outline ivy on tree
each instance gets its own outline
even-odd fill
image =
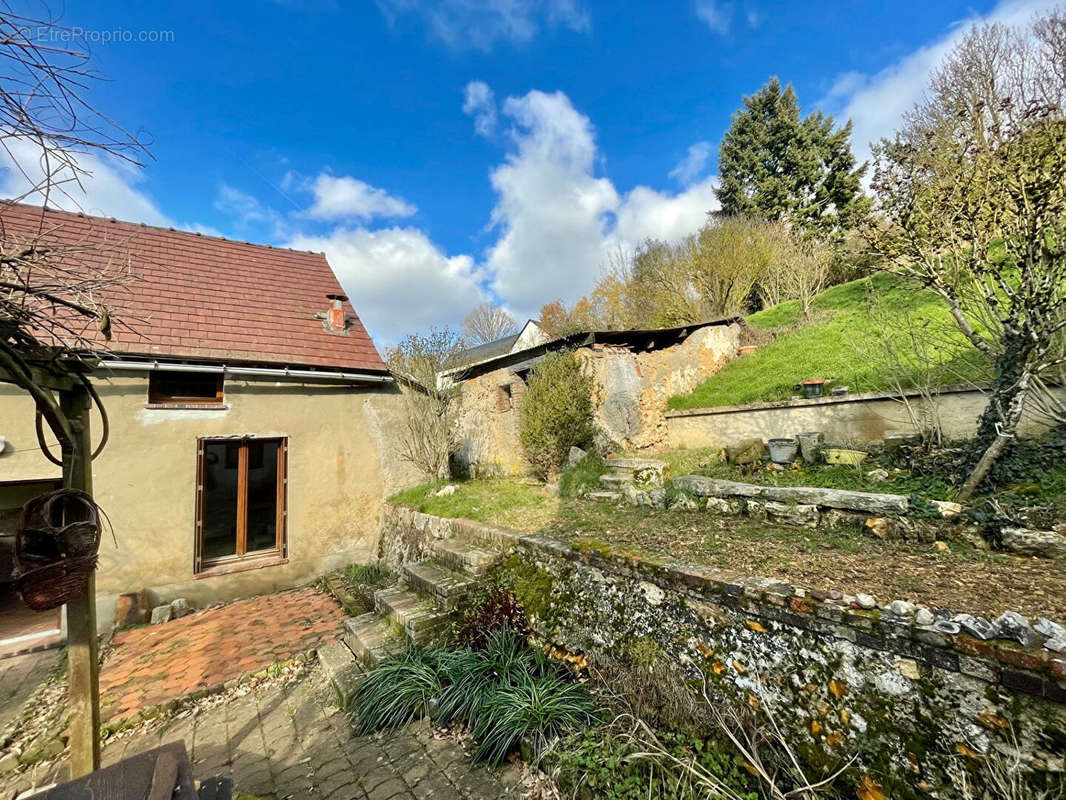
[[[744,98],[744,107],[736,112],[721,144],[719,159],[720,182],[716,195],[721,205],[720,216],[746,215],[796,223],[806,229],[826,234],[849,228],[868,207],[868,200],[862,195],[860,182],[866,165],[857,166],[850,146],[851,122],[834,131],[834,119],[818,111],[801,118],[796,96],[791,84],[783,88],[774,76],[758,93]]]

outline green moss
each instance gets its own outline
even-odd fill
[[[662,657],[662,649],[651,637],[641,636],[630,639],[623,648],[623,652],[627,660],[636,667],[649,668]]]
[[[500,581],[506,588],[510,589],[521,603],[527,615],[532,617],[543,618],[551,605],[552,591],[554,580],[550,574],[516,555],[511,555],[505,563],[500,576]]]
[[[572,540],[571,545],[573,549],[579,552],[589,552],[596,553],[605,558],[608,558],[615,553],[608,544],[599,540],[592,538],[579,538]]]

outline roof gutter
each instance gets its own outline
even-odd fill
[[[332,382],[382,383],[390,383],[394,380],[392,376],[387,374],[308,370],[304,369],[243,367],[222,365],[202,365],[171,363],[152,361],[103,360],[98,363],[101,370],[121,370],[147,372],[157,371],[223,373],[227,375],[283,379],[318,380]]]

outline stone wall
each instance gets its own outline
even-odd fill
[[[713,325],[696,330],[681,343],[671,347],[635,351],[624,347],[596,344],[577,352],[591,369],[597,388],[596,404],[597,422],[610,441],[624,450],[640,450],[665,444],[668,436],[666,416],[669,397],[690,392],[700,383],[717,372],[736,355],[739,347],[740,325]]]
[[[458,420],[460,433],[457,457],[460,463],[474,474],[520,475],[527,471],[528,466],[523,456],[519,438],[518,409],[524,396],[526,385],[522,378],[506,367],[483,374],[463,383]]]
[[[538,609],[532,624],[540,637],[573,653],[618,657],[639,642],[652,644],[662,657],[700,670],[715,688],[743,704],[769,703],[796,748],[811,765],[839,763],[857,752],[856,773],[872,775],[887,798],[956,797],[947,784],[947,766],[995,750],[1019,755],[1026,768],[1061,773],[1066,742],[1066,655],[1042,646],[1043,634],[1018,634],[1029,643],[987,638],[939,615],[932,624],[905,603],[878,604],[874,598],[815,591],[777,581],[610,550],[604,546],[582,547],[540,536],[520,536],[501,577],[516,573],[535,596],[520,596],[527,608]],[[468,532],[479,523],[434,518],[405,508],[391,507],[384,513],[383,545],[402,538],[409,550],[417,540]],[[1042,621],[1036,628],[1046,632],[1052,623]]]
[[[824,432],[828,440],[839,442],[865,442],[881,440],[887,432],[907,432],[916,430],[905,403],[894,393],[879,392],[835,397],[789,400],[766,403],[670,411],[666,413],[669,447],[676,448],[723,447],[748,438],[792,437],[801,432],[816,431]],[[918,396],[908,396],[907,400],[921,418],[937,417],[947,438],[967,438],[973,435],[987,399],[986,394],[971,388],[943,390],[933,410]],[[1046,421],[1030,413],[1023,417],[1019,432],[1024,436],[1039,436],[1051,427]],[[1066,390],[1055,390],[1061,399],[1066,400]]]
[[[668,436],[666,413],[668,400],[673,395],[687,392],[723,367],[738,352],[740,327],[734,324],[708,326],[696,330],[682,342],[670,347],[635,350],[628,347],[598,344],[577,349],[577,356],[590,370],[596,385],[595,403],[597,423],[611,443],[623,449],[641,449],[665,444]],[[524,474],[527,470],[518,435],[518,411],[524,398],[525,381],[508,366],[464,381],[460,402],[458,459],[475,474]]]

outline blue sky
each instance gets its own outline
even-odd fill
[[[1052,3],[1042,0],[987,2],[832,3],[694,0],[667,3],[579,0],[426,0],[230,2],[117,2],[66,0],[60,22],[85,32],[97,69],[109,78],[91,91],[96,104],[131,130],[144,132],[154,159],[138,172],[110,162],[86,161],[94,174],[76,203],[86,212],[325,252],[364,320],[382,345],[427,325],[455,323],[480,299],[492,298],[524,317],[557,297],[571,302],[589,289],[613,252],[631,248],[646,236],[677,239],[698,228],[713,203],[717,146],[734,110],[773,74],[794,85],[805,109],[819,108],[856,123],[855,150],[864,158],[868,141],[892,132],[902,112],[919,97],[930,67],[969,23],[986,19],[1022,21]],[[40,17],[42,5],[14,0],[16,9]],[[4,191],[18,190],[9,171]]]

